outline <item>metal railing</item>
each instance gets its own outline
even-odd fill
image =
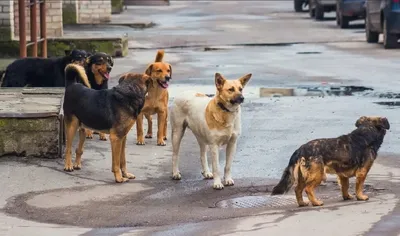
[[[26,4],[25,0],[18,0],[19,20],[19,35],[20,53],[20,57],[23,58],[27,57],[27,48],[32,45],[32,57],[38,57],[38,43],[41,42],[41,57],[47,58],[47,47],[46,24],[46,0],[29,0],[29,4]],[[26,16],[25,11],[26,7],[30,8],[30,41],[31,42],[27,43],[26,36]],[[37,31],[37,8],[39,4],[40,10],[40,37],[38,40]]]

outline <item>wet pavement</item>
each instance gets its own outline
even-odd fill
[[[235,185],[216,192],[212,187],[212,180],[203,180],[200,171],[199,148],[192,133],[188,130],[182,142],[180,169],[183,177],[181,181],[171,180],[171,146],[169,140],[166,147],[157,147],[154,139],[146,140],[146,146],[135,146],[136,129],[132,129],[128,136],[127,151],[128,168],[137,178],[125,184],[116,185],[110,170],[111,152],[109,142],[98,141],[98,136],[86,142],[83,158],[83,170],[67,173],[63,171],[63,160],[47,160],[10,157],[0,159],[0,208],[0,235],[26,235],[34,232],[38,235],[261,235],[267,234],[292,235],[300,231],[310,235],[398,235],[398,205],[400,173],[400,153],[398,109],[394,105],[400,100],[386,95],[399,93],[398,69],[400,50],[384,50],[380,44],[372,45],[365,43],[363,28],[356,26],[348,30],[337,29],[334,21],[315,22],[307,18],[308,13],[292,14],[292,2],[257,1],[253,2],[234,1],[193,2],[173,1],[169,7],[133,7],[122,15],[114,16],[114,22],[126,23],[144,20],[156,23],[155,27],[142,30],[121,26],[110,26],[107,30],[85,29],[86,34],[128,34],[131,39],[129,57],[116,59],[111,85],[115,85],[119,74],[129,71],[142,72],[154,58],[158,48],[166,48],[165,60],[173,66],[173,78],[169,88],[171,101],[180,92],[190,89],[209,94],[215,94],[214,75],[216,71],[232,79],[247,73],[254,74],[244,92],[246,98],[242,111],[242,131],[232,169]],[[298,146],[311,139],[325,137],[335,137],[349,132],[354,128],[355,120],[363,115],[387,116],[392,128],[387,134],[377,161],[368,176],[365,189],[370,196],[369,202],[342,201],[334,176],[330,176],[327,185],[319,188],[317,194],[326,204],[320,208],[296,208],[293,193],[281,198],[273,199],[268,197],[271,188],[278,180],[292,153]],[[306,96],[259,98],[260,87],[290,87],[299,89],[321,87],[362,86],[374,89],[346,96]],[[225,150],[221,149],[220,166],[224,165]],[[66,34],[77,34],[71,28]],[[354,192],[353,179],[350,192]]]

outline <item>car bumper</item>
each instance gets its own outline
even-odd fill
[[[365,1],[345,1],[347,2],[342,2],[341,7],[341,12],[343,16],[356,16],[365,17]]]
[[[400,34],[400,11],[394,11],[396,12],[391,11],[386,17],[387,21],[387,26],[389,33],[398,34]]]

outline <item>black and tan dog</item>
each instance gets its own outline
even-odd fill
[[[293,153],[288,165],[284,171],[281,180],[272,190],[272,195],[283,194],[290,190],[290,188],[296,183],[295,192],[299,207],[309,205],[303,201],[302,192],[305,191],[313,206],[320,206],[324,203],[315,197],[314,190],[326,177],[325,173],[337,175],[339,183],[341,186],[342,195],[344,200],[349,200],[354,198],[348,193],[349,183],[349,178],[356,177],[356,198],[363,201],[368,200],[368,196],[363,193],[363,185],[369,171],[377,157],[377,153],[383,141],[386,131],[390,129],[390,125],[386,117],[370,117],[362,116],[355,123],[356,129],[349,134],[340,136],[336,138],[318,139],[313,140],[303,145]]]
[[[63,105],[66,140],[65,162],[64,171],[70,171],[81,169],[81,157],[83,153],[83,148],[85,140],[85,132],[83,128],[87,128],[109,134],[111,143],[112,153],[112,171],[115,177],[115,181],[120,183],[136,177],[132,174],[128,173],[126,169],[125,149],[126,137],[131,128],[135,123],[140,112],[143,107],[145,98],[149,84],[149,76],[142,74],[132,74],[125,75],[125,79],[119,84],[111,89],[95,90],[87,87],[89,83],[86,74],[81,66],[73,64],[69,64],[65,70],[67,82]],[[74,165],[72,162],[71,152],[73,139],[77,130],[79,130],[79,143],[76,152],[76,157]],[[84,81],[85,86],[77,81]]]
[[[33,58],[31,57],[18,59],[8,65],[4,73],[1,87],[65,87],[65,80],[64,71],[66,66],[71,63],[83,64],[87,56],[87,52],[81,50],[75,49],[71,51],[67,49],[65,52],[66,56],[57,58]]]
[[[108,81],[110,78],[110,74],[114,64],[113,58],[109,55],[105,53],[101,52],[97,52],[92,55],[88,56],[86,61],[85,70],[90,84],[92,89],[99,90],[108,89]],[[85,129],[86,134],[86,138],[93,139],[93,131],[89,129]],[[100,140],[106,141],[107,139],[105,134],[100,132],[99,135]]]

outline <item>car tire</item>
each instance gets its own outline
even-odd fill
[[[316,17],[315,16],[315,8],[313,8],[313,4],[311,2],[311,0],[310,0],[309,5],[309,16],[312,18]]]
[[[365,21],[366,40],[369,43],[378,43],[379,41],[379,33],[371,31],[370,26],[369,20],[368,16],[366,16]]]
[[[315,5],[315,20],[320,21],[322,21],[324,18],[324,7],[321,5],[317,3]]]
[[[387,21],[388,20],[384,19],[383,34],[383,44],[385,49],[390,49],[397,48],[398,44],[397,42],[398,40],[397,35],[393,34],[390,34],[387,29]]]
[[[301,12],[303,11],[303,7],[302,9],[304,1],[302,0],[294,0],[294,8],[295,12]]]
[[[339,17],[340,24],[340,28],[344,29],[349,27],[349,17],[343,16],[341,13]]]

